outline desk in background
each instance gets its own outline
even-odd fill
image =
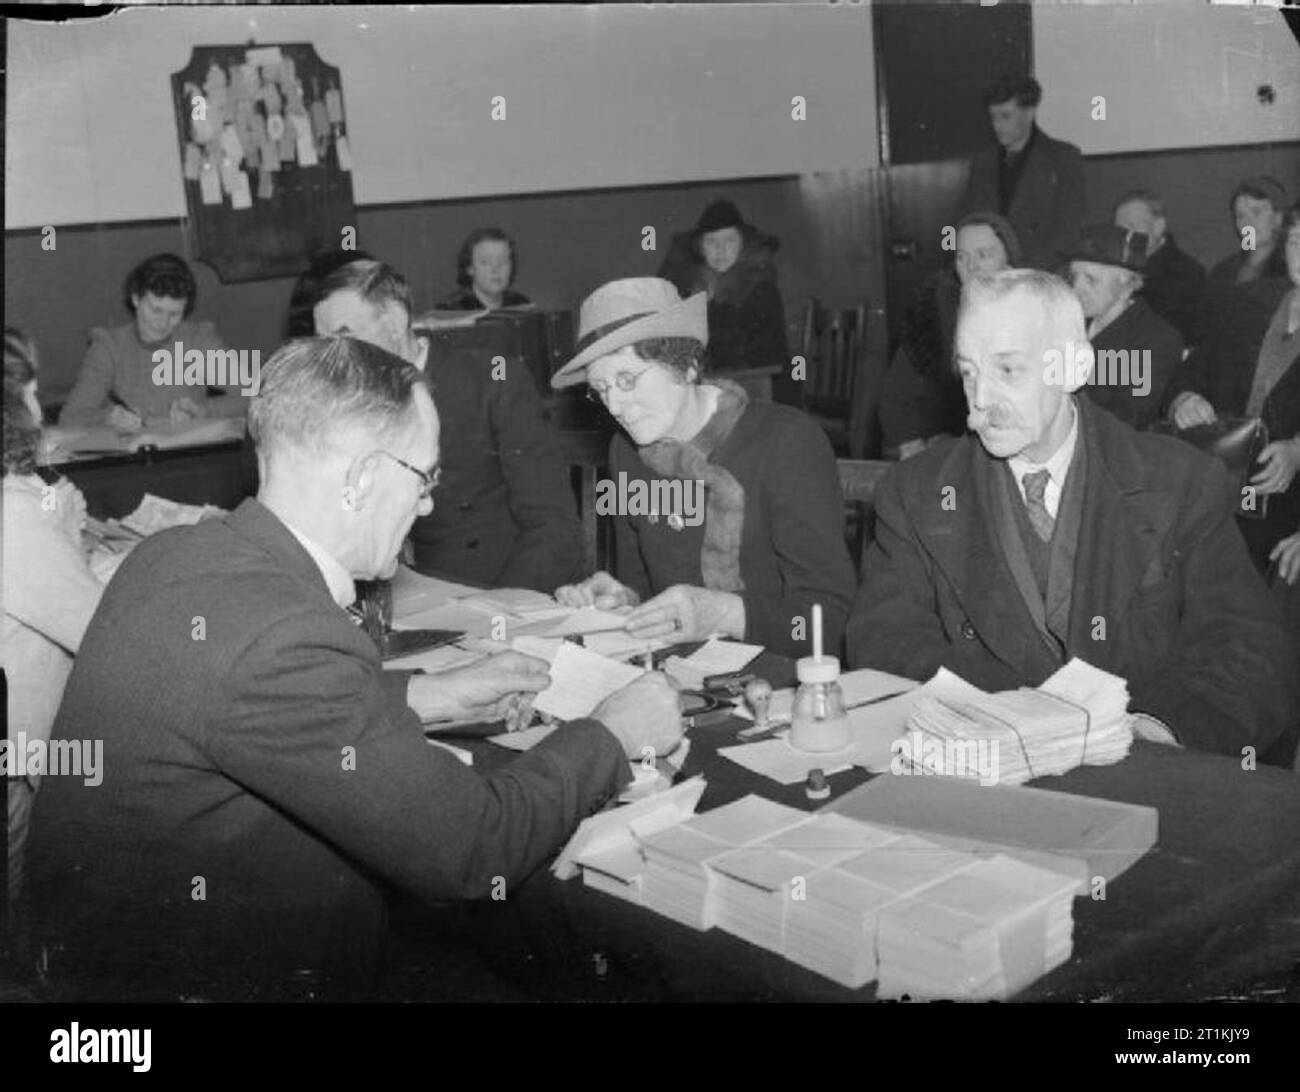
[[[229,440],[220,443],[109,455],[71,457],[49,464],[49,468],[69,478],[85,495],[89,515],[98,519],[121,518],[135,509],[146,493],[188,504],[210,504],[232,510],[246,495],[241,440]]]
[[[1088,766],[1029,783],[1037,787],[1156,807],[1159,812],[1159,842],[1153,850],[1110,884],[1104,900],[1074,900],[1074,953],[1069,961],[1036,982],[1015,999],[1030,1001],[1149,1001],[1233,999],[1300,1000],[1300,776],[1274,767],[1244,771],[1239,760],[1137,741],[1129,758],[1111,767]],[[716,928],[702,933],[583,885],[580,879],[560,882],[543,868],[503,902],[474,904],[441,923],[478,952],[500,978],[536,997],[558,1000],[866,1001],[874,999],[874,983],[854,992]],[[823,805],[808,802],[801,785],[779,786],[717,755],[747,722],[735,720],[691,732],[692,747],[682,777],[703,774],[709,784],[697,810],[707,811],[751,793],[811,811]],[[413,936],[429,913],[408,904],[395,916],[401,957],[419,960],[419,943]],[[750,667],[779,687],[793,682],[792,662],[766,653]],[[501,748],[477,740],[470,746],[480,771],[506,764],[512,756]],[[871,776],[857,768],[827,778],[835,799]]]

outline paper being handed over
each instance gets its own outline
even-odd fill
[[[607,697],[644,674],[644,669],[615,661],[565,641],[559,649],[551,666],[551,685],[537,695],[533,708],[539,712],[565,720],[587,717]]]

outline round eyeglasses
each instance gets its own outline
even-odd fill
[[[589,381],[586,396],[589,401],[601,404],[607,404],[609,392],[612,386],[625,393],[632,391],[641,377],[651,369],[647,368],[639,372],[633,373],[627,371],[617,373],[612,384],[598,385]]]

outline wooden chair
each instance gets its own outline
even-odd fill
[[[866,547],[871,540],[874,526],[874,498],[876,490],[885,473],[897,464],[890,461],[837,459],[837,469],[845,501],[845,539],[859,576]]]
[[[595,510],[597,484],[607,464],[610,435],[607,430],[561,430],[559,434],[576,488],[582,532],[582,549],[584,577],[602,569],[610,570],[612,559],[612,524],[608,520],[600,521]]]
[[[833,311],[825,309],[817,299],[811,299],[806,307],[801,332],[799,352],[806,364],[803,408],[821,422],[838,454],[861,455],[863,441],[861,424],[855,417],[858,387],[866,371],[868,350],[867,329],[868,303],[862,300],[855,308]]]

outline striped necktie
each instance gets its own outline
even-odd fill
[[[1024,489],[1026,506],[1030,522],[1035,532],[1042,541],[1049,542],[1052,536],[1055,520],[1046,507],[1045,500],[1046,487],[1050,479],[1050,471],[1043,469],[1038,471],[1026,474],[1021,478]]]

